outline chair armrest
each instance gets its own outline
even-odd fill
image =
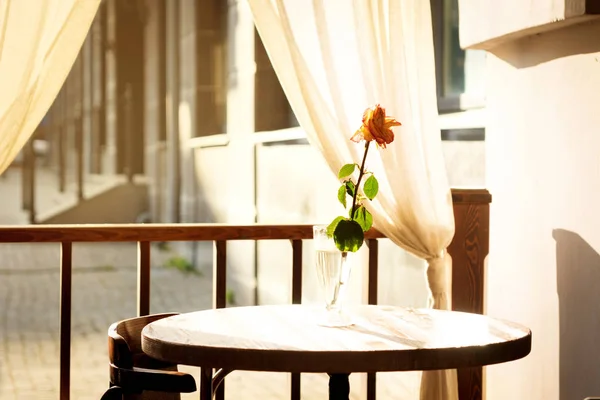
[[[193,377],[186,373],[175,371],[168,371],[140,368],[135,367],[132,369],[119,368],[111,364],[111,382],[124,388],[131,388],[139,392],[147,390],[152,391],[179,393],[190,393],[196,391],[196,383]]]

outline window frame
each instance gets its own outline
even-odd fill
[[[432,24],[434,47],[435,68],[438,114],[452,113],[485,107],[485,97],[466,93],[462,93],[458,95],[451,95],[447,96],[443,94],[444,80],[444,21],[444,2],[449,0],[430,0],[430,5],[432,17]]]

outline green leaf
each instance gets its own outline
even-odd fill
[[[354,196],[355,188],[355,184],[350,180],[349,180],[345,182],[346,192],[349,196],[353,197]]]
[[[338,191],[338,199],[345,209],[347,207],[346,196],[346,185],[344,184],[342,185],[341,185]]]
[[[334,231],[333,236],[336,246],[340,251],[351,252],[355,252],[362,246],[364,239],[364,234],[362,228],[356,221],[344,219],[339,221]]]
[[[327,230],[327,236],[329,237],[333,237],[334,235],[334,231],[336,228],[339,222],[345,219],[344,217],[340,216],[338,216],[328,225]]]
[[[373,223],[373,218],[371,214],[364,206],[360,206],[354,213],[354,219],[361,227],[364,232],[368,231],[372,227]]]
[[[340,168],[338,175],[338,179],[342,179],[351,175],[354,171],[356,167],[356,164],[346,164]]]
[[[365,182],[363,187],[363,191],[369,200],[373,200],[374,198],[377,194],[379,189],[379,185],[377,180],[374,175],[371,175]]]

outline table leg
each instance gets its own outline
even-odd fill
[[[212,392],[215,400],[224,400],[225,395],[224,390],[224,380],[227,375],[234,371],[225,369],[220,369],[215,373],[213,374],[212,381]]]
[[[201,368],[200,391],[200,400],[212,400],[212,390],[213,368],[203,367]]]
[[[350,389],[349,378],[349,374],[329,374],[329,400],[349,400]]]

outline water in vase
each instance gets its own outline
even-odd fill
[[[347,259],[347,253],[343,253],[337,249],[333,250],[322,250],[316,249],[316,262],[317,276],[324,292],[324,297],[326,304],[328,310],[340,309],[340,300],[345,289],[345,285],[347,282],[349,273]]]
[[[342,310],[342,303],[350,273],[350,264],[348,261],[348,253],[339,251],[336,246],[332,238],[327,236],[326,231],[326,226],[314,226],[313,229],[314,236],[315,262],[317,277],[323,293],[326,306],[320,324],[326,326],[338,327],[352,325],[350,319]]]

